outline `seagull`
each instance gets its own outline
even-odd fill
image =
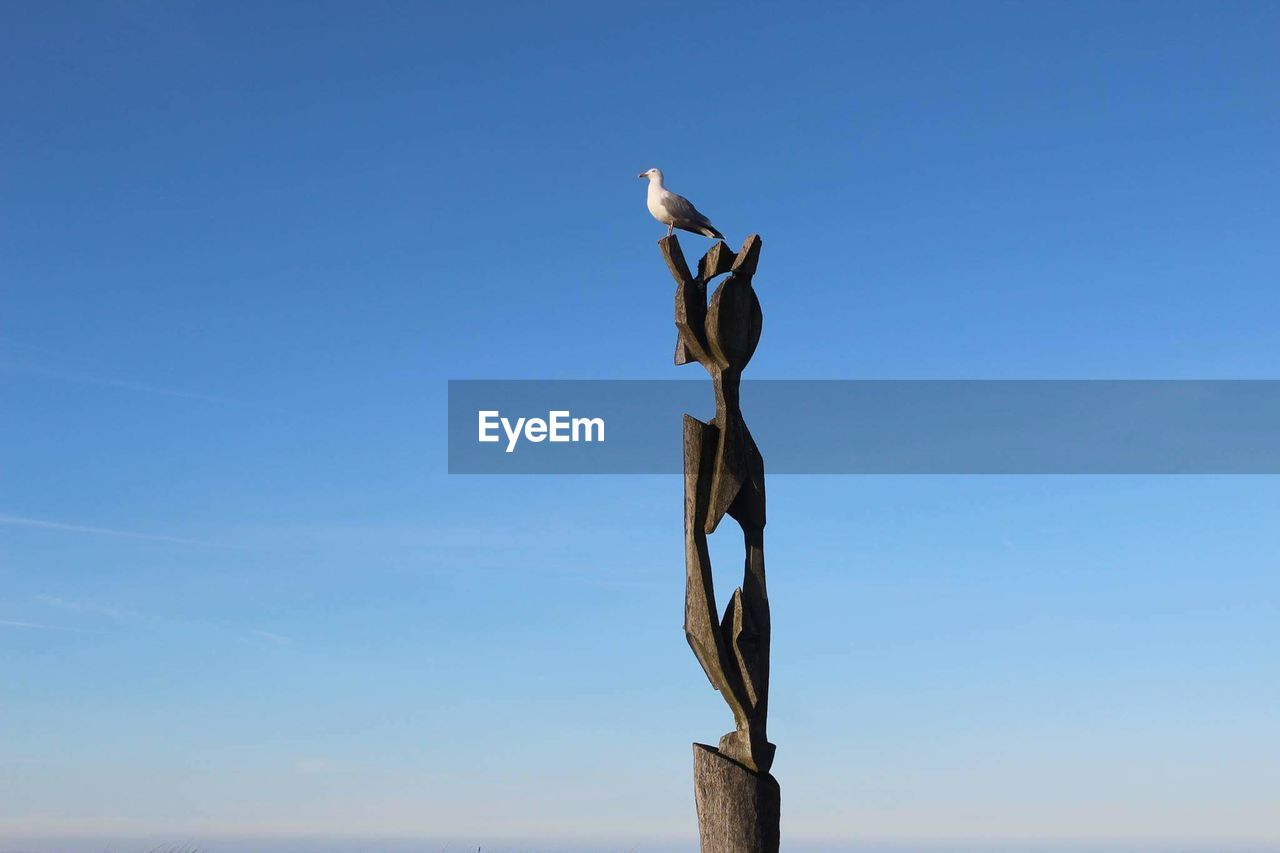
[[[649,179],[647,202],[648,210],[655,219],[668,226],[668,237],[672,234],[674,227],[714,239],[724,239],[722,234],[713,226],[707,217],[702,214],[685,198],[669,191],[663,186],[663,172],[656,168],[652,168],[636,176]]]

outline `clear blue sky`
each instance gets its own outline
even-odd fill
[[[683,641],[678,478],[450,478],[443,473],[447,378],[698,378],[672,366],[671,289],[636,173],[656,164],[736,243],[753,230],[766,240],[758,284],[767,323],[750,375],[775,378],[1280,378],[1280,7],[1273,3],[512,4],[138,3],[7,3],[0,13],[0,841],[16,835],[397,834],[471,839],[690,838],[693,832],[689,742],[716,740],[732,723]],[[1280,842],[1280,631],[1275,478],[776,478],[770,481],[769,569],[775,622],[772,723],[788,838],[1177,838],[1217,851],[1229,839]],[[739,558],[717,542],[725,588]]]

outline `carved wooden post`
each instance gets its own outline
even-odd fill
[[[767,740],[770,622],[763,554],[765,498],[763,461],[738,407],[741,374],[756,348],[762,330],[762,312],[752,284],[762,242],[757,235],[749,236],[736,256],[720,241],[700,260],[696,277],[690,273],[675,235],[658,242],[675,281],[676,365],[698,361],[713,380],[717,417],[706,423],[685,414],[683,432],[684,441],[686,597],[684,626],[687,639],[712,685],[722,694],[735,718],[735,730],[721,737],[718,748],[694,743],[695,794],[703,853],[777,853],[779,846],[780,792],[770,772],[775,746]],[[744,535],[745,563],[743,585],[735,590],[722,617],[718,616],[707,541],[726,513],[738,523]],[[729,273],[707,304],[707,284],[724,273]]]

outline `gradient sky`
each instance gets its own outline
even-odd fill
[[[636,173],[655,164],[737,244],[752,230],[766,240],[757,285],[767,321],[750,375],[773,378],[1280,378],[1280,6],[1273,3],[367,3],[138,3],[6,3],[0,13],[0,843],[20,835],[399,834],[473,839],[691,838],[690,741],[714,741],[733,724],[682,638],[681,486],[677,477],[469,478],[445,475],[445,381],[450,378],[700,378],[672,365],[671,289]],[[774,627],[772,722],[787,838],[1177,838],[1210,851],[1231,840],[1280,844],[1280,577],[1276,535],[1280,482],[1270,477],[772,477],[768,552]],[[714,542],[723,591],[737,570],[736,541]]]

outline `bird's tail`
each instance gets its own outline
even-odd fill
[[[723,240],[724,236],[718,230],[708,224],[700,229],[700,233],[704,236],[714,239]]]

